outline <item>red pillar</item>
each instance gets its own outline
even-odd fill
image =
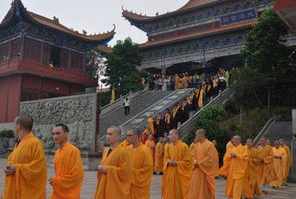
[[[22,80],[21,76],[8,76],[10,77],[0,78],[0,94],[1,92],[0,99],[0,123],[7,122],[12,122],[19,113],[19,109],[21,96],[21,86]]]

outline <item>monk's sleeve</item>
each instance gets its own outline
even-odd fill
[[[68,167],[66,172],[63,174],[59,176],[54,177],[53,180],[54,184],[57,184],[59,187],[67,189],[74,187],[82,183],[83,177],[83,166],[80,155],[80,153],[77,149],[77,151],[73,151],[68,155],[70,156],[67,162],[68,163],[67,167]]]
[[[265,164],[269,164],[273,162],[273,153],[271,149],[268,154],[267,152],[267,154],[263,159],[263,160]]]
[[[183,150],[183,156],[181,160],[177,161],[177,167],[179,172],[187,171],[191,171],[193,166],[192,156],[190,151],[187,146],[187,145],[182,149],[177,149],[179,150]]]
[[[129,181],[131,178],[132,172],[131,155],[129,151],[122,151],[119,160],[119,164],[116,166],[110,165],[106,165],[105,167],[107,171],[107,175],[110,179],[114,179],[116,181]],[[123,150],[125,149],[121,149],[119,150]]]
[[[248,160],[249,157],[248,150],[244,149],[239,151],[236,153],[237,158],[243,160]]]
[[[146,153],[145,154],[144,163],[142,167],[143,168],[137,169],[133,169],[134,176],[135,180],[135,185],[139,187],[145,187],[150,184],[153,171],[153,161],[150,153],[148,150],[144,152]],[[136,161],[138,161],[137,159]]]
[[[170,160],[169,151],[169,145],[165,145],[164,152],[164,163],[163,170],[166,170],[168,165],[168,161]]]
[[[231,156],[232,150],[230,149],[228,150],[227,150],[224,156],[223,161],[225,162],[226,161],[230,161],[232,159]]]
[[[35,142],[37,143],[32,143],[32,145],[22,152],[25,154],[27,154],[32,157],[32,161],[28,163],[20,164],[22,163],[14,164],[14,165],[16,168],[16,175],[20,175],[21,176],[30,182],[30,181],[34,181],[45,172],[46,172],[45,167],[46,169],[46,160],[44,151],[41,143]]]
[[[199,163],[199,167],[203,170],[208,172],[209,170],[210,169],[215,168],[217,167],[218,169],[218,155],[217,151],[214,146],[209,146],[208,151],[207,149],[207,154],[204,159],[201,160],[197,163]]]

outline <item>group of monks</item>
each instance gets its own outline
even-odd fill
[[[54,156],[54,161],[55,175],[47,179],[47,163],[43,143],[32,133],[33,122],[32,118],[27,116],[21,116],[16,118],[15,122],[16,126],[15,133],[18,140],[13,150],[8,157],[7,164],[4,169],[5,176],[4,189],[3,193],[0,196],[1,199],[46,199],[46,186],[48,182],[51,185],[53,190],[50,197],[52,199],[79,199],[84,174],[82,161],[80,155],[80,150],[70,143],[68,141],[68,136],[69,130],[67,126],[63,124],[57,124],[52,130],[52,137],[58,148]]]
[[[219,175],[227,178],[226,188],[225,193],[228,198],[235,199],[240,199],[243,197],[249,199],[260,196],[264,194],[268,194],[266,187],[270,186],[276,189],[286,185],[287,180],[292,163],[292,158],[289,146],[285,142],[283,139],[275,140],[273,146],[270,143],[269,139],[263,138],[259,140],[258,144],[254,144],[253,139],[247,139],[245,146],[241,144],[241,138],[238,136],[234,136],[230,142],[226,145],[226,152],[223,161],[223,166],[220,168]]]
[[[178,130],[174,129],[169,131],[168,140],[160,139],[156,146],[156,154],[152,153],[149,144],[142,142],[142,131],[138,129],[129,129],[126,134],[126,138],[122,143],[121,136],[121,128],[113,126],[108,128],[106,137],[108,145],[104,149],[100,163],[97,168],[97,186],[93,198],[98,199],[149,199],[153,172],[158,171],[162,173],[161,192],[161,199],[215,199],[216,191],[215,178],[220,175],[227,178],[225,193],[229,199],[239,199],[243,198],[252,199],[257,195],[266,194],[264,186],[269,185],[278,189],[286,183],[291,165],[291,154],[289,148],[282,139],[275,141],[273,147],[265,137],[261,139],[258,145],[254,145],[252,140],[248,139],[245,145],[241,144],[240,136],[234,136],[228,144],[224,159],[223,165],[219,170],[219,159],[215,144],[206,138],[206,132],[203,128],[196,131],[194,142],[189,146],[180,139]],[[8,158],[7,164],[4,169],[5,175],[4,191],[0,198],[5,199],[46,199],[46,184],[52,185],[51,199],[79,199],[84,175],[82,162],[79,149],[72,145],[68,140],[69,128],[63,124],[57,124],[52,130],[52,137],[58,148],[54,156],[54,164],[55,174],[48,179],[46,158],[42,142],[32,133],[33,121],[31,117],[21,116],[15,120],[18,142]]]
[[[208,80],[203,82],[199,87],[195,89],[191,95],[186,98],[165,111],[165,112],[160,113],[155,117],[151,114],[148,115],[147,120],[147,126],[145,132],[147,136],[153,135],[156,141],[160,137],[164,137],[170,130],[174,128],[178,128],[179,124],[182,124],[188,120],[190,116],[190,113],[193,113],[203,107],[206,101],[211,99],[226,88],[226,87],[222,85],[226,83],[223,81],[219,81],[218,76],[213,76]]]

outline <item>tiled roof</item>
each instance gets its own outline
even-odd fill
[[[182,13],[204,6],[208,6],[214,3],[221,2],[221,0],[189,0],[184,6],[180,8],[175,11],[169,12],[161,15],[151,16],[147,16],[143,14],[140,14],[123,9],[122,14],[122,16],[131,21],[138,22],[144,22],[151,21],[164,17],[175,15],[181,13]]]
[[[109,32],[97,34],[89,35],[82,33],[80,33],[61,24],[60,24],[59,20],[55,17],[52,19],[42,16],[32,12],[26,10],[21,1],[22,0],[14,0],[11,5],[12,5],[10,9],[5,17],[1,23],[0,26],[5,26],[16,14],[17,11],[18,13],[20,9],[24,16],[29,18],[30,20],[34,22],[45,26],[65,33],[79,38],[80,39],[87,41],[99,41],[110,40],[114,37],[115,33],[115,24],[113,30],[109,31]]]
[[[176,43],[184,41],[193,39],[207,36],[221,33],[228,32],[241,29],[249,28],[253,27],[256,23],[256,20],[254,19],[255,20],[251,20],[229,25],[221,26],[218,28],[213,29],[211,30],[207,30],[200,32],[196,32],[185,35],[181,35],[176,37],[173,37],[161,40],[153,41],[149,41],[140,45],[140,48],[149,48],[159,46],[168,45],[166,44]]]

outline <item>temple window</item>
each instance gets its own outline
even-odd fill
[[[54,67],[60,67],[60,63],[61,59],[60,60],[61,55],[60,57],[61,53],[61,48],[54,46],[51,48],[50,59],[49,63]]]

